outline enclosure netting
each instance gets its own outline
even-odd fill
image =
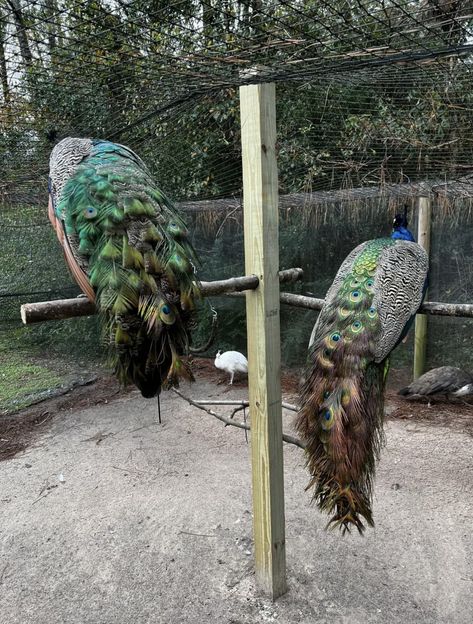
[[[473,94],[472,90],[473,4],[470,0],[343,0],[322,1],[196,0],[165,2],[154,0],[44,0],[40,1],[0,0],[0,412],[22,406],[37,394],[91,371],[100,362],[101,346],[95,317],[23,327],[19,315],[20,303],[74,296],[78,294],[46,217],[48,160],[53,145],[66,135],[114,139],[133,148],[150,167],[162,189],[186,211],[189,228],[202,265],[198,275],[205,280],[243,274],[242,186],[238,87],[245,83],[274,81],[277,85],[277,105],[281,267],[302,266],[305,281],[290,288],[322,298],[344,256],[359,242],[388,233],[393,213],[407,203],[415,225],[418,195],[426,194],[432,199],[433,213],[429,300],[471,303],[473,296],[472,174],[473,170]],[[429,320],[428,366],[453,363],[470,367],[471,320],[443,317]],[[297,367],[302,366],[315,311],[281,307],[282,364]],[[244,301],[220,298],[211,301],[219,313],[219,332],[214,348],[246,350]],[[411,367],[412,350],[409,345],[398,348],[394,366]],[[205,342],[210,328],[210,316],[204,308],[195,343]]]

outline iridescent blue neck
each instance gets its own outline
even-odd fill
[[[392,235],[391,233],[391,238],[397,240],[407,240],[405,241],[416,242],[414,237],[407,227],[401,226],[396,226],[393,230]]]

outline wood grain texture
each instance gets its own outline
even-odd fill
[[[85,297],[80,299],[55,300],[21,305],[21,317],[24,324],[29,324],[51,320],[57,320],[96,314],[97,310]],[[469,318],[473,318],[473,304],[462,304],[425,301],[420,308],[420,313],[437,316],[449,316]],[[324,300],[317,298],[290,293],[280,292],[280,302],[286,305],[319,311],[323,306]],[[204,289],[203,296],[215,296],[244,297],[246,293],[232,290],[222,290],[217,293],[213,292],[214,288],[214,282],[208,282],[211,286],[208,294]],[[259,283],[256,277],[255,282]]]
[[[256,576],[258,587],[274,599],[286,592],[285,526],[280,369],[280,352],[278,214],[278,186],[275,148],[276,136],[275,84],[261,84],[240,87],[241,132],[242,142],[245,257],[245,272],[259,276],[259,288],[246,294],[249,394],[251,425],[253,512]]]
[[[51,320],[58,320],[82,316],[89,316],[97,313],[96,305],[85,298],[68,299],[22,304],[21,309],[21,317],[24,324],[29,324]],[[258,288],[259,280],[254,274],[248,276],[234,277],[224,280],[200,283],[200,292],[203,297],[237,294],[244,296],[243,290]],[[299,268],[291,268],[279,272],[279,283],[290,283],[302,279],[303,271]]]
[[[417,314],[415,321],[415,334],[414,353],[413,378],[416,379],[424,373],[425,369],[428,337],[428,322],[426,314]],[[419,197],[418,222],[418,242],[426,251],[428,256],[430,256],[431,213],[431,200],[427,197]]]

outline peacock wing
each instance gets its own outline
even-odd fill
[[[426,395],[449,393],[455,391],[471,382],[471,376],[464,371],[456,367],[446,366],[433,369],[423,375],[411,385],[415,390],[415,394]]]
[[[406,241],[397,241],[394,245],[388,246],[383,249],[379,258],[375,275],[373,306],[377,311],[380,319],[380,331],[377,338],[375,353],[375,361],[380,362],[384,360],[404,336],[413,318],[421,304],[425,291],[428,269],[428,256],[424,249],[418,244]]]

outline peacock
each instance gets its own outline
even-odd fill
[[[227,351],[223,353],[219,350],[216,355],[214,362],[215,367],[230,373],[230,378],[229,385],[233,384],[234,377],[235,373],[239,373],[248,374],[248,360],[242,353],[235,351]]]
[[[473,394],[473,376],[469,373],[457,367],[449,366],[443,366],[431,370],[425,373],[406,387],[400,389],[398,393],[407,399],[424,397],[429,399],[429,407],[430,405],[430,399],[435,396],[443,395],[447,398],[468,396]]]
[[[355,526],[361,534],[365,528],[363,519],[372,527],[371,494],[376,460],[383,441],[384,390],[391,352],[406,335],[425,293],[428,268],[427,253],[417,244],[408,228],[407,209],[403,214],[396,215],[391,236],[367,241],[355,248],[344,261],[327,293],[323,306],[311,336],[307,365],[301,388],[300,407],[296,422],[296,428],[306,443],[307,463],[312,479],[306,489],[313,488],[313,496],[320,509],[332,516],[327,526],[340,527],[343,533]]]
[[[197,260],[185,224],[169,200],[159,189],[142,160],[128,147],[104,140],[66,138],[54,147],[50,159],[49,194],[49,217],[62,245],[68,266],[84,294],[98,307],[103,335],[115,373],[122,384],[134,383],[147,399],[160,394],[161,388],[176,385],[180,377],[192,378],[192,373],[181,357],[189,344],[189,333],[194,323],[194,309],[199,290],[195,274]]]

